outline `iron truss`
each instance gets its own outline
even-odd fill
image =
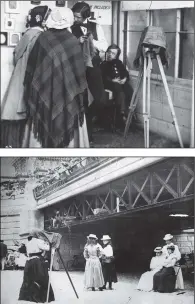
[[[66,225],[68,220],[75,221],[79,220],[84,221],[88,219],[94,219],[102,216],[106,216],[130,210],[134,210],[142,208],[147,208],[159,204],[165,204],[174,201],[174,202],[193,198],[194,192],[194,161],[191,157],[190,162],[182,158],[181,162],[176,159],[169,163],[165,161],[159,165],[155,165],[151,167],[132,174],[124,178],[121,178],[122,182],[119,188],[116,180],[107,185],[107,191],[101,191],[101,187],[97,188],[91,195],[89,193],[82,195],[82,194],[64,202],[59,207],[60,213],[62,217],[62,225]],[[56,206],[54,207],[57,211]]]

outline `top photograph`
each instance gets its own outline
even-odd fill
[[[0,148],[190,148],[194,148],[194,5],[194,1],[72,1],[1,1],[1,131]]]

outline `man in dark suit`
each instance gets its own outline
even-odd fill
[[[7,254],[7,246],[5,245],[3,240],[0,240],[0,252],[1,266],[1,270],[4,270],[5,266],[5,262]]]
[[[107,89],[113,92],[113,95],[116,103],[120,110],[120,115],[124,122],[126,121],[127,111],[128,107],[130,103],[133,92],[133,90],[129,82],[129,74],[127,70],[122,62],[119,58],[121,51],[119,47],[115,44],[111,44],[108,48],[106,52],[106,57],[104,61],[100,65],[102,73],[103,81],[105,89]]]

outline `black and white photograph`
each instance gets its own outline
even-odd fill
[[[70,303],[155,304],[194,304],[194,158],[186,157],[2,157],[1,162],[1,304],[22,303]]]
[[[10,52],[6,44],[1,47],[2,61],[1,68],[5,75],[1,80],[1,148],[142,148],[194,148],[194,1],[77,1],[43,1],[38,5],[32,5],[30,1],[1,1],[1,20],[17,11],[15,32],[25,33],[15,46],[14,52]]]

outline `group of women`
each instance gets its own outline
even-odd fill
[[[108,235],[104,235],[102,239],[101,239],[103,243],[103,247],[98,243],[98,239],[96,235],[90,234],[88,238],[87,244],[85,245],[84,252],[84,256],[86,260],[85,272],[84,279],[84,284],[86,289],[92,289],[94,292],[97,288],[101,291],[107,288],[107,283],[109,288],[112,291],[112,282],[117,283],[117,277],[115,268],[114,263],[113,249],[111,243],[111,239]]]
[[[66,8],[55,8],[52,10],[47,6],[38,6],[33,8],[29,13],[27,19],[27,29],[14,51],[14,69],[7,89],[2,102],[1,111],[1,147],[26,148],[42,147],[43,148],[81,147],[85,148],[89,147],[89,140],[85,115],[88,104],[92,100],[97,103],[101,101],[104,90],[100,74],[100,69],[98,66],[100,58],[99,54],[102,50],[106,51],[107,45],[101,27],[95,23],[89,22],[90,12],[90,6],[84,2],[79,2],[74,5],[72,9]]]
[[[48,302],[54,301],[54,295],[52,287],[49,283],[48,264],[44,258],[43,255],[51,250],[50,244],[46,243],[41,239],[38,238],[36,232],[32,231],[29,235],[26,247],[28,258],[25,266],[23,280],[19,295],[19,300],[29,301],[34,302],[45,303],[48,294]],[[169,293],[174,292],[175,288],[184,289],[182,273],[177,270],[176,274],[174,267],[181,257],[178,247],[172,243],[173,235],[167,234],[164,238],[167,244],[163,247],[156,247],[155,250],[156,256],[152,258],[150,265],[151,270],[143,274],[140,279],[137,288],[138,290],[147,291],[154,291],[164,293]],[[102,243],[102,247],[98,242],[98,238],[95,234],[91,234],[87,237],[87,241],[83,253],[86,260],[84,279],[84,285],[86,289],[94,291],[97,290],[102,291],[108,287],[112,291],[112,283],[117,283],[117,276],[115,268],[113,249],[110,236],[105,234],[101,239]]]
[[[170,293],[174,291],[176,287],[180,289],[184,289],[183,278],[180,268],[175,267],[177,262],[181,259],[181,255],[179,251],[178,246],[173,244],[172,239],[173,241],[173,237],[171,234],[167,234],[164,238],[166,245],[163,247],[157,247],[153,250],[157,255],[151,259],[150,266],[150,271],[144,273],[141,277],[138,284],[137,289],[144,291],[154,291],[164,293]]]

